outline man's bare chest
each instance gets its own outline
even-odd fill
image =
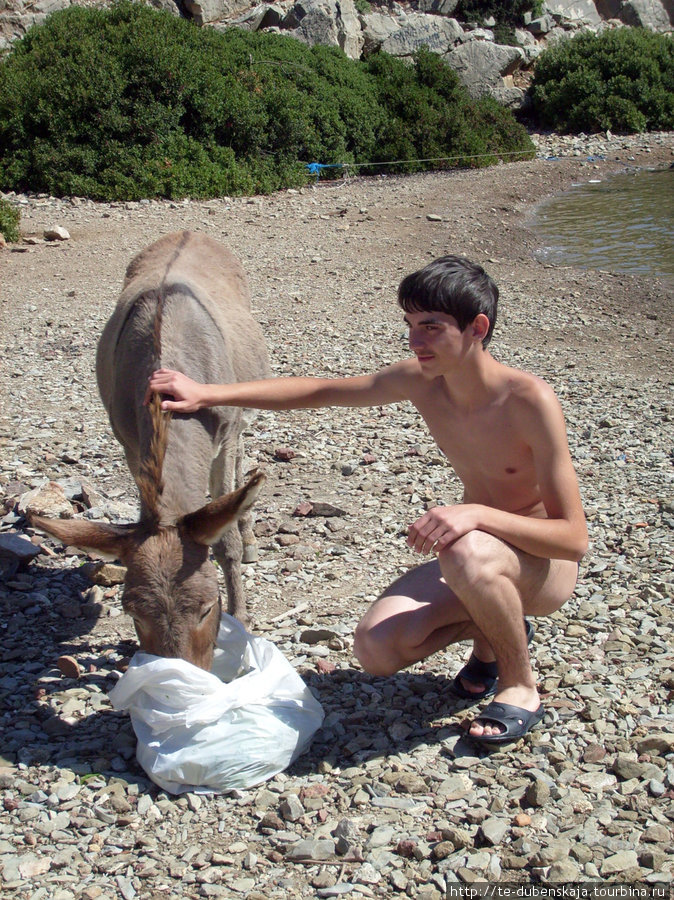
[[[531,450],[518,432],[505,404],[468,414],[458,412],[448,403],[432,397],[426,401],[418,402],[417,406],[432,436],[461,479],[465,484],[477,478],[508,482],[531,473],[533,462]]]

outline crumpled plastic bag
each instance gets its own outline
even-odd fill
[[[323,709],[294,668],[275,645],[265,639],[248,634],[239,621],[224,613],[221,619],[212,669],[209,673],[185,661],[138,652],[109,695],[114,708],[129,711],[137,739],[137,760],[150,778],[164,790],[175,794],[187,791],[218,792],[248,788],[269,779],[290,765],[307,747],[324,718]]]

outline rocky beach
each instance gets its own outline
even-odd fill
[[[269,197],[105,204],[40,196],[9,196],[21,208],[23,241],[0,249],[0,557],[3,651],[0,666],[0,895],[15,900],[176,900],[185,898],[444,897],[452,886],[578,883],[664,885],[668,897],[674,880],[674,664],[672,595],[673,453],[672,280],[543,264],[531,222],[536,203],[573,185],[644,167],[669,168],[674,161],[673,134],[629,137],[534,135],[538,158],[479,170],[319,181]],[[288,770],[255,788],[223,795],[163,793],[135,761],[135,736],[128,716],[113,710],[107,696],[137,648],[132,624],[122,611],[119,566],[100,569],[86,554],[58,544],[29,528],[25,513],[38,507],[113,522],[134,521],[138,497],[98,396],[94,375],[95,347],[133,254],[163,234],[180,229],[203,231],[227,244],[244,263],[276,375],[358,374],[390,363],[409,353],[395,291],[403,275],[446,253],[461,253],[485,266],[501,288],[499,318],[490,350],[500,361],[536,372],[554,386],[563,407],[592,540],[573,599],[553,617],[538,620],[531,653],[547,715],[540,728],[515,745],[487,754],[464,736],[471,715],[449,691],[469,647],[458,645],[388,679],[365,675],[352,654],[353,629],[369,604],[390,581],[419,561],[404,543],[407,525],[433,504],[458,502],[461,488],[412,407],[403,404],[382,408],[261,413],[247,433],[248,467],[261,466],[268,476],[256,508],[259,560],[243,568],[254,632],[278,645],[323,706],[326,718],[309,749]]]

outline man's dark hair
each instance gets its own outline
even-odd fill
[[[454,317],[461,332],[481,313],[486,314],[490,324],[482,343],[484,348],[489,343],[495,326],[499,292],[495,283],[482,267],[463,258],[455,256],[444,256],[432,262],[423,268],[405,277],[400,284],[398,292],[398,301],[404,312],[438,311]]]

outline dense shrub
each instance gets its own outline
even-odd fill
[[[375,160],[412,160],[395,168],[399,171],[416,171],[428,168],[450,168],[454,166],[481,166],[494,164],[500,159],[520,159],[534,155],[528,136],[509,111],[490,98],[475,100],[468,97],[455,72],[441,60],[438,55],[424,49],[416,56],[416,64],[413,68],[383,53],[373,55],[367,62],[368,69],[375,77],[379,102],[390,113],[380,130],[379,145],[374,154]]]
[[[472,101],[451,70],[437,58],[423,52],[414,67],[381,54],[369,63],[350,60],[336,47],[307,46],[289,37],[232,30],[220,33],[125,0],[107,10],[75,7],[54,14],[29,32],[0,64],[0,189],[41,191],[56,195],[81,195],[101,200],[220,195],[265,192],[306,182],[306,163],[346,164],[434,158],[432,162],[414,163],[413,168],[435,168],[439,157],[458,157],[471,166],[495,161],[504,153],[530,154],[533,148],[525,131],[510,114],[487,101]]]
[[[669,37],[637,28],[621,28],[600,34],[582,33],[559,43],[544,52],[537,61],[531,95],[534,113],[541,124],[561,132],[596,132],[608,129],[622,134],[652,130],[669,130],[674,128],[674,45]]]
[[[521,26],[524,21],[524,14],[530,11],[534,17],[540,15],[543,5],[542,0],[460,0],[453,15],[465,20],[482,22],[489,17],[493,17],[500,25]]]
[[[7,242],[17,242],[20,237],[19,225],[20,223],[20,214],[19,210],[4,199],[0,197],[0,234],[4,237]]]

